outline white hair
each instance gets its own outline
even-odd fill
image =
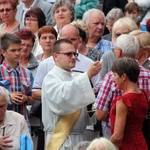
[[[121,49],[124,56],[126,57],[130,57],[135,59],[136,56],[139,50],[139,43],[137,39],[134,35],[128,34],[124,34],[120,35],[117,39],[115,47],[119,48]]]
[[[101,138],[97,139],[99,138],[93,140],[86,150],[117,150],[117,149],[113,143],[107,139],[102,137]]]
[[[90,15],[93,13],[98,13],[104,17],[105,24],[106,23],[106,19],[104,14],[101,10],[93,8],[94,9],[90,9],[86,11],[83,15],[82,19],[86,24],[87,26],[89,23]]]
[[[11,99],[10,98],[9,91],[5,88],[1,86],[0,87],[0,95],[3,95],[5,98],[8,104],[11,104]]]

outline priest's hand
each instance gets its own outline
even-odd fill
[[[97,61],[93,63],[87,71],[87,74],[89,78],[90,79],[97,74],[98,74],[101,68],[101,62],[99,61]]]

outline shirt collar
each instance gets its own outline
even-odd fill
[[[26,11],[32,8],[33,6],[34,8],[34,5],[36,1],[37,0],[34,0],[34,1],[30,7],[28,8],[25,7],[25,5],[23,5],[23,10]]]
[[[6,70],[10,73],[15,70],[17,70],[20,75],[20,68],[21,70],[19,63],[18,64],[17,68],[15,68],[15,69],[10,66],[5,62],[7,61],[3,61],[2,65],[6,68]]]

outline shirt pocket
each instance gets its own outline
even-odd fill
[[[21,91],[23,93],[21,94],[28,95],[30,91],[30,84],[28,82],[24,81],[22,81]]]
[[[5,88],[9,91],[10,91],[10,81],[8,80],[3,80],[1,81],[0,82],[0,86],[4,87]]]

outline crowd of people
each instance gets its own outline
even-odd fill
[[[99,8],[100,1],[96,0],[91,1],[87,0],[57,0],[53,1],[45,0],[0,0],[0,113],[0,149],[5,150],[80,150],[146,150],[150,149],[150,139],[146,139],[143,133],[143,123],[146,117],[148,110],[148,103],[150,100],[150,15],[149,11],[150,5],[149,1],[132,0],[128,1],[124,0],[119,1],[103,0],[103,9]]]

